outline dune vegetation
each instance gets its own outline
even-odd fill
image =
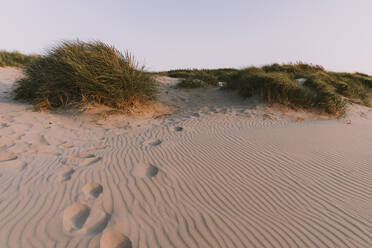
[[[12,52],[9,52],[4,50],[0,50],[0,67],[10,66],[15,67],[22,67],[30,64],[36,60],[39,56],[40,55],[26,55],[16,51]]]
[[[225,82],[223,89],[237,90],[244,97],[257,96],[268,103],[277,103],[286,105],[292,107],[310,109],[317,109],[330,114],[338,115],[344,113],[347,101],[351,101],[361,103],[368,106],[370,105],[370,93],[372,90],[372,76],[360,73],[343,73],[326,71],[322,66],[307,64],[299,62],[294,64],[274,64],[261,67],[250,67],[239,70],[235,69],[208,69],[196,70],[198,69],[174,70],[162,73],[166,75],[186,79],[181,82],[181,86],[196,79],[202,80],[209,85],[217,85],[219,81]]]
[[[185,78],[187,79],[182,79],[180,83],[177,84],[177,87],[182,88],[205,88],[209,86],[209,84],[204,81],[200,79],[195,78]]]
[[[114,47],[98,41],[92,42],[84,42],[78,40],[74,41],[63,41],[56,46],[48,50],[45,55],[41,56],[31,64],[24,67],[24,71],[25,77],[16,82],[17,87],[14,92],[15,99],[25,101],[33,104],[38,108],[45,108],[49,109],[71,107],[79,107],[86,104],[102,104],[114,108],[122,110],[126,110],[144,102],[154,99],[155,93],[155,83],[152,77],[149,73],[145,72],[143,67],[139,67],[134,58],[128,53],[123,54]]]
[[[229,81],[232,75],[238,71],[237,69],[229,68],[223,68],[221,69],[182,69],[172,70],[165,72],[161,72],[160,75],[165,75],[170,77],[181,78],[183,79],[178,87],[192,88],[203,87],[210,85],[211,86],[217,86],[219,81]],[[201,82],[197,80],[203,81]]]
[[[10,53],[4,51],[0,52],[0,66],[4,65],[23,66],[25,77],[16,82],[17,87],[14,92],[15,99],[31,103],[40,108],[78,107],[88,103],[94,103],[103,104],[118,109],[128,109],[138,104],[154,99],[156,89],[156,85],[153,79],[153,74],[165,75],[182,79],[177,87],[184,88],[199,88],[223,85],[222,89],[229,90],[236,90],[244,97],[256,96],[270,104],[278,103],[295,108],[316,109],[330,114],[339,115],[345,112],[346,103],[350,101],[359,103],[369,106],[372,89],[372,76],[360,73],[344,73],[327,71],[322,66],[302,63],[288,64],[275,64],[258,67],[249,67],[241,69],[228,68],[216,69],[180,69],[150,74],[138,65],[133,57],[127,53],[123,54],[113,47],[102,42],[85,42],[77,41],[65,41],[47,51],[45,55],[26,55],[16,52]]]

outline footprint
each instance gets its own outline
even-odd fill
[[[183,128],[179,126],[177,126],[176,128],[175,126],[175,131],[179,131],[177,132],[182,131],[183,131]]]
[[[131,248],[132,246],[132,244],[129,238],[121,233],[115,230],[111,229],[107,230],[105,230],[102,235],[100,241],[100,248]]]
[[[102,232],[106,227],[111,217],[111,215],[99,208],[90,208],[87,204],[76,203],[69,206],[64,210],[62,223],[65,231],[73,235],[95,235]],[[94,192],[99,192],[98,194],[103,191],[98,189],[103,187],[96,183],[90,183],[83,187],[83,192],[86,193],[86,189],[85,191],[84,188],[91,188],[95,189]],[[85,187],[88,185],[94,186],[96,187]],[[91,193],[91,190],[88,192]]]
[[[0,162],[4,162],[14,160],[18,158],[16,155],[6,152],[0,152]]]
[[[58,152],[38,152],[38,154],[48,155],[59,156],[62,154]]]
[[[99,184],[94,182],[90,182],[92,183],[87,183],[82,189],[82,191],[86,197],[87,198],[96,198],[103,192],[103,188],[102,185]]]
[[[60,181],[66,181],[70,179],[72,174],[76,171],[75,170],[71,168],[67,168],[65,169],[60,171],[59,174]]]
[[[94,157],[90,158],[87,158],[80,162],[79,162],[77,166],[82,167],[89,166],[101,160],[103,158],[99,157]]]
[[[27,163],[23,161],[19,160],[8,160],[10,161],[1,162],[0,164],[0,168],[19,168],[21,170],[25,169],[27,167]]]
[[[44,135],[40,135],[40,137],[39,141],[41,144],[49,146],[50,144],[47,140]]]
[[[84,235],[95,235],[102,232],[106,227],[111,217],[110,214],[107,213],[101,210],[92,209],[86,221],[81,230],[77,232],[77,234]]]
[[[68,143],[65,143],[60,145],[63,146],[65,148],[70,148],[75,147],[73,145]]]
[[[159,139],[155,139],[157,140],[150,140],[143,143],[144,145],[157,146],[161,144],[163,142]]]
[[[157,174],[159,170],[156,166],[152,165],[147,166],[145,165],[137,165],[133,170],[133,175],[137,177],[143,178],[148,177],[146,178],[151,178],[157,175]]]
[[[159,139],[156,140],[149,144],[152,146],[157,146],[161,144],[163,142]]]
[[[0,126],[3,128],[9,127],[10,126],[6,123],[0,123]]]
[[[64,210],[63,215],[63,224],[64,230],[70,233],[71,233],[82,228],[88,217],[90,212],[90,208],[87,205],[83,204],[76,203],[72,205],[71,205]]]
[[[16,144],[14,140],[14,138],[8,137],[1,137],[0,144],[0,148],[5,149],[9,148],[10,147],[15,145]]]
[[[99,146],[95,146],[89,147],[85,149],[86,151],[97,150],[105,149],[106,148],[110,146],[108,145],[97,145]]]
[[[92,158],[96,156],[93,154],[89,154],[83,153],[81,154],[74,154],[69,157],[74,158]]]

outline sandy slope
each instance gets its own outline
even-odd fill
[[[366,107],[354,106],[347,119],[292,122],[287,117],[252,100],[245,101],[215,89],[181,90],[172,88],[173,79],[161,78],[161,100],[176,107],[173,115],[148,120],[117,116],[105,121],[92,121],[92,117],[32,112],[28,106],[11,102],[9,93],[13,80],[21,74],[15,69],[0,68],[0,247],[131,247],[182,247],[372,247],[372,115]]]

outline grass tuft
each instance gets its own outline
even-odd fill
[[[149,73],[145,72],[143,67],[139,67],[134,58],[128,53],[123,54],[113,47],[100,41],[88,42],[77,41],[64,41],[47,51],[45,55],[41,56],[32,63],[24,68],[25,77],[16,83],[18,87],[14,91],[15,95],[15,99],[25,101],[33,104],[37,107],[51,109],[55,108],[78,107],[88,103],[96,103],[119,109],[128,109],[139,103],[145,102],[154,98],[155,92],[155,83],[152,77]]]
[[[225,82],[229,80],[231,75],[238,71],[237,70],[228,68],[225,68],[221,69],[182,69],[172,70],[167,72],[163,72],[160,74],[165,75],[171,77],[179,78],[183,78],[186,82],[184,83],[189,84],[194,80],[200,80],[211,86],[217,86],[219,81],[220,82]],[[204,84],[200,84],[200,87],[204,87]]]
[[[30,64],[36,60],[39,56],[37,55],[26,55],[16,51],[12,52],[9,52],[4,50],[0,50],[0,67],[10,66],[17,67],[22,67]]]
[[[180,83],[177,84],[177,87],[182,88],[204,88],[208,87],[208,84],[205,82],[199,79],[187,78],[186,79],[182,79]]]
[[[372,76],[360,73],[342,73],[326,71],[322,66],[302,63],[302,62],[291,64],[274,64],[261,67],[250,67],[239,70],[235,69],[221,69],[209,70],[205,69],[199,70],[195,69],[179,70],[175,70],[164,73],[169,76],[185,78],[184,82],[191,85],[192,79],[199,79],[204,81],[207,76],[214,79],[207,82],[212,85],[217,85],[218,81],[227,82],[223,89],[228,89],[237,90],[243,97],[258,96],[268,103],[278,103],[293,107],[298,107],[308,109],[317,109],[335,115],[339,115],[344,113],[347,100],[361,103],[370,107],[370,100],[372,89]],[[296,79],[304,79],[304,82],[299,81]]]
[[[234,76],[232,81],[228,82],[226,88],[231,89],[238,90],[240,94],[244,97],[258,96],[266,102],[269,103],[276,103],[295,106],[306,106],[310,108],[315,107],[315,102],[316,94],[309,89],[300,85],[295,81],[291,79],[289,75],[283,72],[266,72],[259,68],[251,67],[240,71]]]

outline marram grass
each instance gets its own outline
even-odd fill
[[[123,54],[113,47],[101,42],[84,42],[78,41],[65,41],[50,50],[43,56],[23,55],[19,53],[0,52],[0,66],[23,66],[25,77],[17,82],[18,87],[14,91],[15,99],[29,102],[40,108],[78,107],[88,103],[100,103],[118,109],[128,109],[138,104],[154,99],[155,93],[155,83],[150,73],[145,72],[128,53]],[[181,69],[164,72],[160,74],[184,79],[179,86],[191,88],[215,86],[220,82],[225,82],[223,89],[237,90],[244,97],[257,96],[269,103],[278,103],[293,107],[298,107],[308,109],[317,109],[335,115],[342,114],[345,110],[347,101],[355,101],[369,106],[372,89],[372,76],[360,73],[343,73],[326,71],[322,66],[307,64],[299,62],[294,64],[273,64],[260,67],[250,67],[238,70],[233,68],[215,69]],[[298,78],[305,79],[304,83],[296,82]]]
[[[39,56],[37,55],[26,55],[16,51],[12,52],[9,52],[4,50],[0,50],[0,67],[10,66],[13,67],[22,67],[30,64],[36,60]]]
[[[133,107],[134,105],[154,99],[155,93],[155,83],[151,75],[138,66],[133,57],[127,53],[123,54],[112,46],[99,41],[91,42],[84,42],[78,40],[74,41],[64,41],[51,49],[45,54],[29,65],[24,68],[25,77],[16,82],[17,86],[14,92],[15,99],[25,101],[33,104],[37,107],[51,109],[55,108],[78,107],[88,103],[96,103],[123,110]]]
[[[296,108],[315,109],[331,114],[338,115],[344,113],[347,101],[356,101],[368,106],[370,105],[370,97],[372,89],[372,76],[360,73],[343,73],[326,71],[322,66],[302,63],[302,62],[292,64],[273,64],[260,67],[250,67],[238,70],[236,69],[180,69],[161,73],[173,77],[185,78],[187,83],[195,79],[199,79],[210,85],[215,85],[220,81],[225,82],[223,89],[237,90],[244,97],[257,96],[266,102],[271,103],[279,103]],[[307,80],[302,84],[295,80],[300,78]]]

